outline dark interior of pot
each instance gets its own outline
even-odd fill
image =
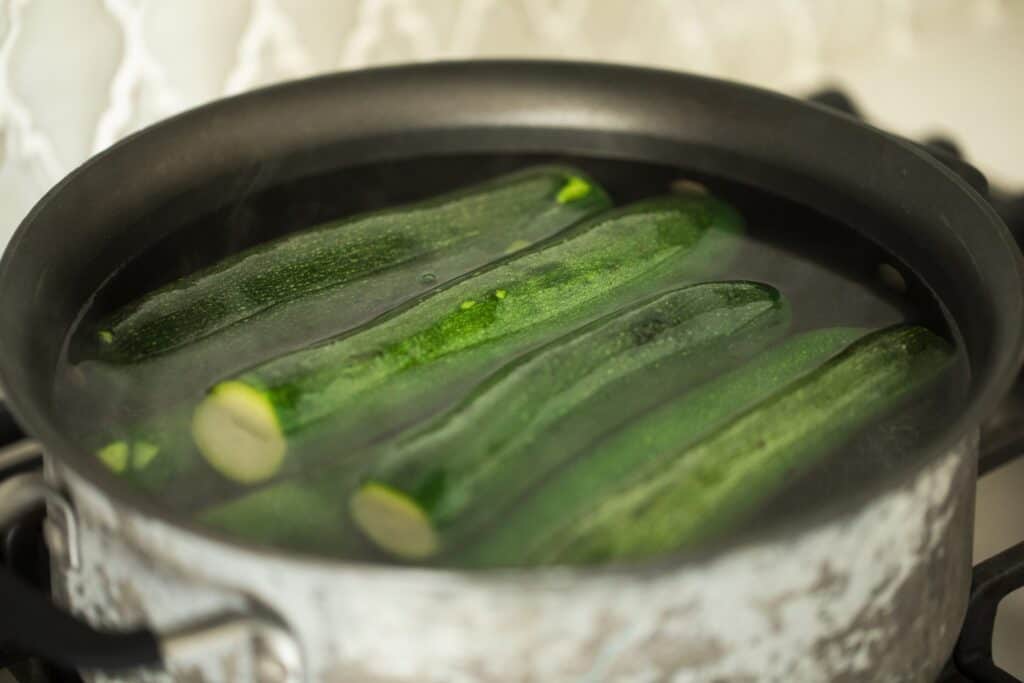
[[[273,103],[234,134],[225,109],[189,116],[109,152],[42,203],[6,255],[0,293],[5,300],[3,342],[12,355],[3,377],[27,426],[65,455],[72,466],[147,510],[193,523],[212,506],[251,495],[249,487],[211,477],[161,483],[158,491],[141,492],[111,472],[111,460],[96,456],[124,424],[169,410],[171,394],[191,407],[224,375],[224,368],[182,367],[173,387],[139,383],[128,370],[98,389],[81,369],[91,359],[97,320],[148,291],[259,243],[329,220],[418,201],[515,170],[550,162],[574,166],[607,191],[615,207],[661,195],[712,195],[740,212],[746,225],[733,250],[699,279],[669,283],[646,297],[692,282],[742,280],[773,286],[787,300],[787,327],[773,344],[816,330],[846,327],[866,333],[900,324],[923,325],[947,340],[953,352],[940,377],[814,460],[781,469],[753,514],[730,526],[728,538],[838,512],[893,484],[955,441],[1002,390],[1007,370],[1015,361],[1021,303],[1016,266],[1001,250],[1006,234],[972,235],[966,221],[992,220],[971,194],[925,156],[857,124],[781,98],[698,80],[706,96],[724,96],[735,117],[712,126],[710,109],[677,130],[665,122],[686,120],[680,106],[704,110],[698,100],[653,96],[626,124],[632,132],[594,131],[576,120],[559,127],[472,126],[440,132],[402,129],[314,146],[310,131],[300,144],[276,129],[287,110],[273,112]],[[290,532],[269,539],[246,532],[266,530],[258,516],[227,528],[197,524],[207,531],[291,551],[384,561],[392,558],[363,540],[332,549]],[[836,163],[796,134],[776,140],[771,121],[828,130]],[[583,104],[573,109],[569,87],[563,107],[582,117],[596,85],[574,80]],[[281,349],[259,348],[257,355],[238,354],[236,370],[261,362]],[[316,108],[308,129],[336,130],[345,121],[324,123],[327,114]],[[441,412],[464,398],[460,388],[426,407]],[[61,245],[61,226],[75,221],[78,229]],[[187,138],[196,158],[172,146]],[[472,378],[479,383],[494,369],[488,366]],[[436,284],[423,271],[424,294]],[[295,476],[320,477],[316,466]],[[936,199],[936,182],[951,189]],[[502,523],[501,513],[478,536]],[[275,505],[291,507],[290,493]],[[196,134],[217,129],[216,138]],[[669,391],[653,386],[651,396]]]

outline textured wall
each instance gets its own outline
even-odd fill
[[[289,78],[364,65],[471,56],[535,56],[594,59],[653,65],[728,77],[800,93],[826,82],[838,82],[851,90],[875,122],[913,136],[944,130],[962,142],[972,158],[996,180],[1024,190],[1024,135],[1019,134],[1024,115],[1024,89],[1019,86],[1024,57],[1024,0],[0,0],[0,249],[27,210],[57,180],[90,155],[145,124],[218,96]],[[977,554],[984,557],[1020,535],[1024,462],[982,486]],[[1001,610],[1000,618],[1010,626],[998,651],[1024,674],[1024,653],[1010,644],[1024,628],[1024,598],[1016,609]]]
[[[471,56],[539,56],[585,58],[646,64],[703,72],[795,91],[805,90],[824,80],[847,80],[858,91],[882,90],[877,98],[868,98],[869,110],[905,130],[941,124],[941,116],[926,116],[902,79],[892,75],[909,67],[906,79],[917,80],[919,71],[934,81],[919,97],[926,102],[937,92],[955,114],[945,68],[927,68],[948,55],[947,42],[989,36],[1021,13],[1017,0],[593,0],[0,0],[0,245],[4,244],[19,220],[48,187],[91,154],[152,121],[226,93],[234,93],[271,82],[331,70],[395,62]],[[989,142],[995,166],[1001,165],[1005,149]]]

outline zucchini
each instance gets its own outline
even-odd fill
[[[116,363],[135,363],[187,346],[230,329],[231,336],[203,346],[205,355],[219,351],[226,363],[238,357],[240,345],[254,339],[263,348],[302,343],[355,326],[424,291],[516,250],[545,239],[581,219],[611,206],[603,190],[574,168],[540,167],[502,177],[426,202],[329,222],[252,248],[152,292],[101,321],[95,334],[98,360]],[[219,366],[204,355],[204,361]]]
[[[198,453],[188,431],[190,411],[184,408],[158,417],[140,421],[129,426],[115,426],[94,440],[104,444],[93,450],[96,456],[110,471],[142,492],[159,497],[161,502],[178,511],[189,512],[206,505],[210,502],[239,494],[243,490],[240,486],[219,476]]]
[[[812,465],[874,417],[890,409],[950,365],[953,355],[949,343],[920,326],[900,326],[873,333],[859,340],[820,367],[784,387],[695,444],[663,450],[621,484],[594,496],[591,503],[563,522],[558,530],[533,546],[523,559],[533,563],[583,563],[640,559],[701,543],[749,518],[766,499],[778,493],[792,475]]]
[[[130,473],[147,471],[152,461],[160,454],[161,446],[155,441],[142,436],[134,439],[118,440],[112,441],[96,451],[97,457],[114,473],[125,477]]]
[[[644,201],[585,221],[536,249],[501,261],[350,335],[273,361],[217,384],[196,409],[192,432],[198,447],[214,468],[233,480],[246,483],[264,480],[279,473],[291,440],[328,417],[337,422],[358,414],[375,390],[384,392],[387,413],[395,407],[393,401],[456,382],[460,374],[501,359],[571,330],[585,320],[615,310],[638,296],[712,266],[736,245],[743,219],[728,205],[711,197],[671,197]],[[416,373],[420,387],[397,393],[394,382],[404,374],[430,367],[438,372]]]
[[[660,466],[674,451],[693,444],[747,408],[763,400],[794,380],[808,373],[861,336],[865,332],[857,328],[835,328],[804,333],[762,354],[745,365],[679,396],[607,436],[587,446],[585,451],[515,506],[505,512],[488,532],[476,541],[451,553],[445,561],[467,566],[509,566],[548,561],[544,554],[553,544],[553,539],[565,534],[577,521],[601,506],[614,487],[641,468]]]
[[[351,557],[362,550],[363,545],[358,535],[348,522],[344,507],[344,497],[322,489],[292,480],[278,483],[249,493],[234,500],[211,507],[197,516],[197,521],[203,525],[244,540],[278,548],[326,555]]]
[[[551,432],[566,431],[563,417],[580,410],[593,412],[602,400],[610,409],[596,428],[607,429],[631,414],[662,387],[700,380],[735,358],[748,354],[783,331],[789,313],[779,293],[769,286],[746,282],[728,282],[697,285],[669,292],[589,324],[528,353],[501,368],[454,409],[405,435],[371,467],[367,480],[351,498],[351,515],[366,535],[384,550],[405,559],[420,559],[434,555],[487,522],[495,513],[571,455],[560,441],[550,439]],[[646,369],[653,376],[637,381]]]

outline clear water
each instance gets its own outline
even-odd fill
[[[925,287],[907,269],[853,231],[807,208],[744,186],[664,166],[591,159],[539,157],[466,157],[421,159],[346,169],[270,188],[203,215],[190,215],[186,198],[174,213],[181,217],[170,236],[122,267],[95,296],[76,329],[89,331],[99,318],[143,293],[251,245],[327,220],[434,196],[518,168],[549,161],[572,164],[586,171],[609,192],[617,206],[674,191],[691,191],[695,181],[739,209],[748,225],[739,254],[713,276],[715,280],[753,280],[776,286],[788,300],[793,314],[790,334],[830,326],[859,326],[875,329],[906,322],[923,324],[940,333],[947,333],[946,321]],[[761,526],[823,509],[913,463],[921,454],[933,427],[951,418],[965,396],[967,370],[960,354],[956,366],[910,405],[866,429],[810,470],[797,476],[766,505],[756,524]],[[55,391],[71,430],[94,449],[131,432],[131,426],[161,415],[181,414],[182,443],[188,444],[187,425],[191,408],[217,380],[283,351],[255,344],[240,353],[235,368],[210,368],[197,364],[177,370],[172,382],[148,383],[127,367],[99,385],[90,378],[89,347],[83,332],[73,332]],[[251,490],[228,482],[200,461],[186,475],[143,490],[171,510],[193,517],[216,504],[241,498]],[[386,559],[362,539],[347,542],[343,550],[321,542],[313,531],[271,539],[269,543],[289,550],[382,560]],[[259,528],[283,511],[252,512],[252,528],[232,531],[265,544]],[[303,510],[303,500],[290,498],[288,481],[278,504],[286,514],[323,517],[319,510]],[[471,383],[449,391],[446,405],[427,406],[429,413],[450,405],[471,388]],[[440,283],[427,267],[418,280],[425,293]]]

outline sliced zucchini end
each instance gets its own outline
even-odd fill
[[[570,176],[558,193],[555,200],[560,204],[565,204],[586,197],[592,189],[590,183],[578,176]]]
[[[278,472],[283,461],[287,445],[273,406],[265,393],[243,382],[231,381],[216,385],[195,410],[192,425],[192,434],[197,447],[210,465],[227,478],[242,484],[252,484],[268,479]]]
[[[160,446],[156,444],[146,441],[136,441],[133,447],[133,455],[131,464],[133,469],[138,470],[145,469],[156,457],[160,451]]]
[[[116,441],[106,445],[96,452],[97,457],[112,471],[116,473],[121,473],[125,471],[128,463],[129,447],[125,441]]]
[[[425,559],[436,554],[440,546],[436,533],[428,516],[419,504],[406,494],[381,483],[371,481],[361,486],[350,500],[350,509],[353,519],[366,536],[380,548],[391,554],[404,559],[413,560]]]

